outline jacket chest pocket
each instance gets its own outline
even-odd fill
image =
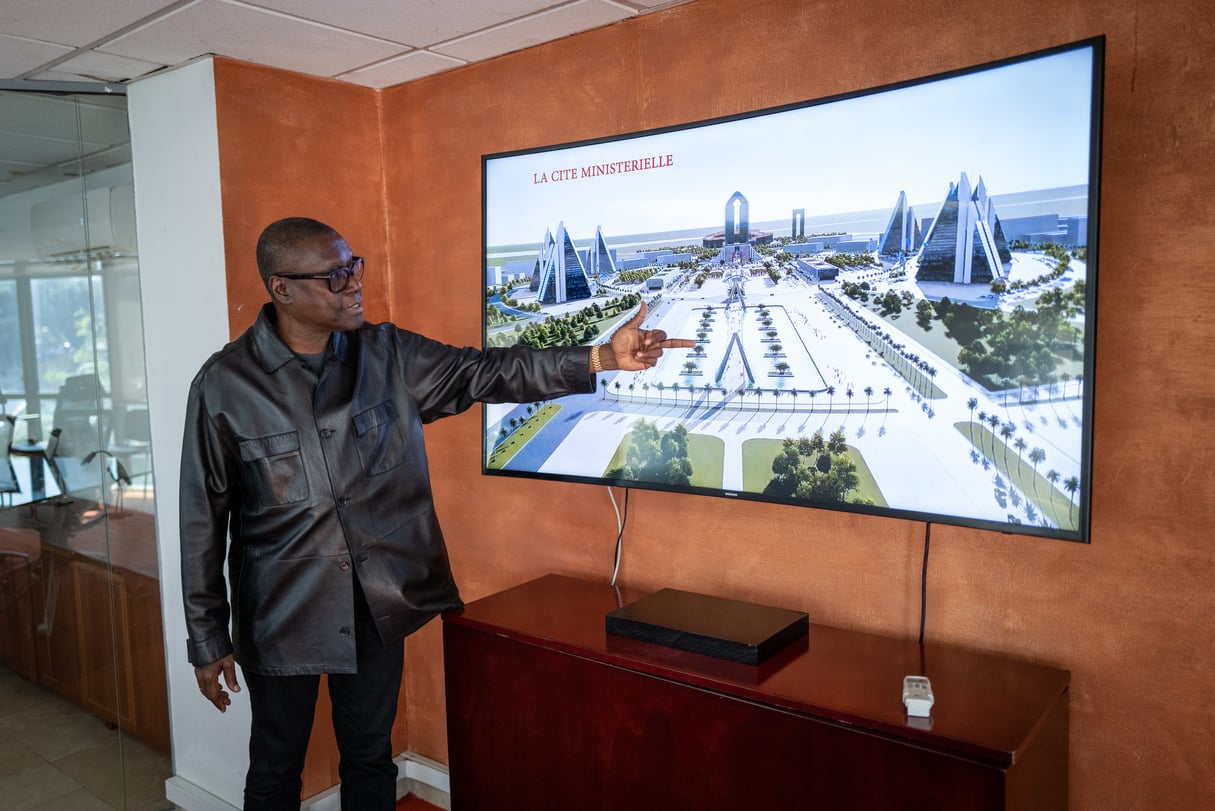
[[[309,498],[309,487],[302,457],[298,432],[289,432],[241,441],[239,447],[245,474],[260,504],[264,506],[275,506],[303,501]]]
[[[406,443],[395,404],[391,401],[386,401],[353,416],[355,443],[365,471],[369,476],[386,472],[399,466],[406,460]]]

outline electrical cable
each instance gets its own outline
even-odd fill
[[[922,568],[921,587],[921,603],[919,637],[919,643],[922,647],[924,641],[925,622],[926,612],[927,579],[929,556],[930,534],[931,522],[926,522],[925,526],[924,543],[924,551]]]
[[[624,511],[622,516],[621,511],[616,502],[612,487],[608,485],[607,490],[617,517],[618,531],[615,544],[614,563],[611,585],[616,586],[622,554],[622,542],[625,526],[627,524],[628,512],[629,488],[624,488]]]

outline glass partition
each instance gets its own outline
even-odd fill
[[[125,94],[111,85],[88,93],[0,89],[0,424],[7,463],[0,466],[0,721],[9,740],[0,747],[0,784],[21,787],[16,807],[36,807],[54,801],[55,807],[129,809],[163,807],[165,779],[171,775],[166,684],[154,516],[155,496],[147,415],[146,382]]]

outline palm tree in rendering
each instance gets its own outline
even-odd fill
[[[1080,482],[1077,476],[1072,476],[1064,480],[1063,485],[1064,489],[1069,493],[1069,523],[1072,518],[1073,513],[1073,509],[1075,505],[1075,496],[1078,490]]]
[[[1038,495],[1037,488],[1037,467],[1045,458],[1045,451],[1041,448],[1035,447],[1030,452],[1028,457],[1034,466],[1034,482],[1035,499]]]
[[[1018,478],[1020,477],[1021,461],[1021,457],[1025,450],[1028,446],[1027,443],[1023,437],[1017,437],[1013,444],[1018,453]]]
[[[1007,450],[1009,445],[1009,441],[1016,429],[1012,423],[1006,423],[999,427],[999,433],[1001,438],[1004,442],[1004,452],[1003,454],[1005,467],[1007,471]]]
[[[1044,476],[1052,486],[1051,498],[1052,508],[1057,490],[1057,484],[1060,478],[1060,473],[1056,470],[1052,469]]]

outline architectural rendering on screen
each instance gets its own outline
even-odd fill
[[[623,138],[485,157],[486,345],[584,345],[603,341],[645,301],[648,327],[693,340],[693,348],[669,351],[653,370],[600,374],[598,392],[546,402],[486,406],[484,468],[487,473],[557,478],[803,504],[1076,539],[1087,538],[1096,168],[1100,41],[1090,41],[1004,63],[839,99]]]

